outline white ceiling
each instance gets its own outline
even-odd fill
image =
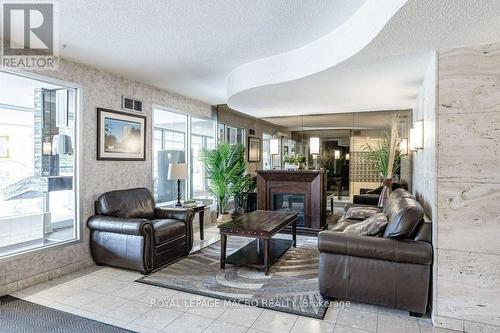
[[[312,1],[292,0],[172,0],[168,1],[148,0],[65,0],[60,2],[60,44],[67,45],[60,53],[65,58],[84,63],[163,88],[213,104],[226,103],[226,77],[234,68],[254,60],[291,50],[313,41],[335,29],[353,14],[365,0],[316,0]]]
[[[435,49],[500,41],[500,1],[490,0],[374,0],[317,0],[313,1],[291,0],[173,0],[169,1],[147,0],[66,0],[59,2],[60,22],[59,27],[61,54],[64,58],[87,64],[213,104],[227,103],[236,110],[260,117],[265,116],[401,109],[411,108],[421,85],[423,73]],[[332,42],[327,53],[320,56],[323,49],[316,46],[330,36]],[[274,59],[284,59],[283,66],[266,67]],[[293,60],[294,56],[305,52],[311,56]]]

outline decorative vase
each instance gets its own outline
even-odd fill
[[[244,214],[244,210],[243,207],[237,207],[233,209],[232,210],[230,215],[232,219],[238,218]]]
[[[286,162],[284,166],[286,170],[294,170],[298,169],[298,166],[295,164],[287,163]]]
[[[220,224],[228,222],[232,220],[231,215],[230,213],[226,212],[224,213],[219,213],[217,220],[217,223]]]
[[[393,182],[392,178],[385,178],[383,181],[383,187],[380,195],[379,198],[378,206],[381,207],[382,207],[387,200],[392,191],[392,182]]]

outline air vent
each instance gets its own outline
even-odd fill
[[[143,112],[143,103],[141,100],[135,99],[128,97],[122,96],[122,109],[130,111],[141,112]]]
[[[249,135],[255,135],[255,130],[253,129],[249,129]]]

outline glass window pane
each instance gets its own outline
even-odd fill
[[[153,111],[154,115],[153,126],[155,130],[155,135],[153,145],[153,152],[154,156],[153,165],[153,182],[155,199],[159,203],[173,201],[177,201],[177,180],[168,180],[168,170],[170,163],[186,162],[186,143],[187,121],[187,116],[177,113],[164,110],[156,107]],[[186,180],[181,180],[181,196],[185,198]]]
[[[272,169],[272,157],[270,153],[270,141],[272,137],[270,134],[263,133],[263,168],[264,170],[268,170]]]
[[[215,149],[215,133],[216,121],[209,119],[203,119],[192,117],[191,120],[191,197],[195,199],[206,199],[211,197],[207,190],[207,181],[205,173],[204,165],[201,160],[201,154],[203,149]]]
[[[75,213],[75,194],[76,186],[74,182],[75,130],[75,123],[77,108],[76,100],[77,90],[4,72],[0,72],[0,129],[0,194],[0,257],[77,238],[77,221]]]

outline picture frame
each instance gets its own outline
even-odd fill
[[[144,161],[146,150],[146,117],[142,115],[133,114],[125,112],[111,110],[103,108],[97,108],[97,160],[132,161]]]
[[[260,162],[261,160],[261,140],[260,138],[252,137],[248,137],[248,162]]]

